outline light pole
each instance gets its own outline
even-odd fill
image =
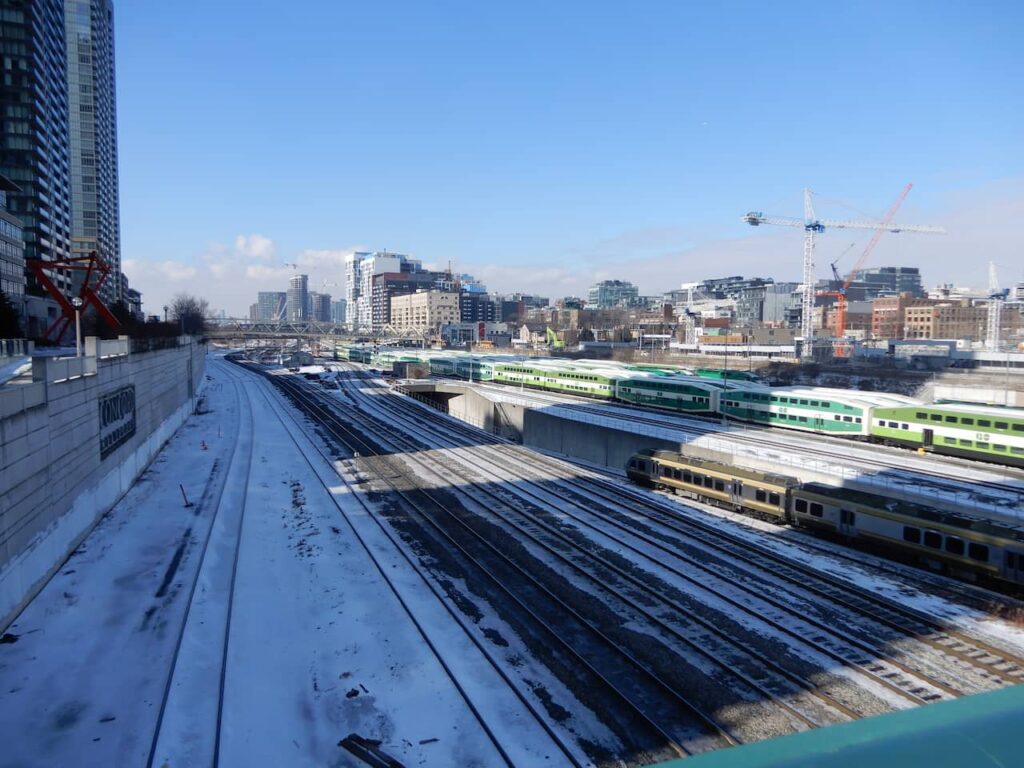
[[[81,309],[84,303],[82,299],[77,296],[70,301],[75,310],[76,328],[76,357],[81,357],[82,355],[80,316]]]

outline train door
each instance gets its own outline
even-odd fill
[[[1017,584],[1024,584],[1024,551],[1017,552],[1007,549],[1004,553],[1004,574],[1006,579]]]
[[[734,480],[730,485],[730,500],[732,504],[738,506],[736,507],[742,506],[743,502],[742,496],[743,486],[742,482],[738,480]]]
[[[933,430],[929,428],[925,428],[923,431],[923,445],[927,447],[932,446],[934,438],[934,434]]]
[[[856,536],[856,515],[853,511],[840,508],[839,532],[845,535],[852,536]]]

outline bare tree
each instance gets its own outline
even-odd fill
[[[206,326],[206,319],[209,309],[208,300],[183,293],[179,293],[173,299],[169,309],[170,319],[177,324],[182,331],[187,334],[200,335],[204,333]]]

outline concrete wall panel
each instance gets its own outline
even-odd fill
[[[5,627],[113,504],[124,494],[166,441],[188,417],[205,370],[206,346],[189,343],[173,348],[127,355],[130,344],[125,340],[115,345],[120,357],[61,360],[34,358],[33,365],[34,384],[0,387],[0,540],[0,630]],[[99,398],[128,384],[135,385],[135,434],[101,459]]]

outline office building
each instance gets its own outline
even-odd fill
[[[421,262],[404,255],[385,252],[355,252],[346,256],[345,277],[347,323],[357,330],[374,330],[373,312],[373,299],[374,279],[375,275],[399,273],[412,273],[421,271]],[[390,313],[390,305],[387,310],[381,310],[385,315]]]
[[[0,107],[4,128],[0,136],[0,174],[8,177],[18,187],[8,191],[9,212],[23,222],[26,260],[37,259],[50,261],[71,256],[71,200],[69,174],[68,98],[64,12],[64,0],[34,0],[30,2],[2,2],[0,18],[0,53],[3,63],[3,78],[0,84]],[[27,332],[31,335],[45,333],[52,318],[44,312],[43,316],[29,315]],[[51,278],[62,291],[68,292],[70,282],[67,273],[54,271]],[[40,296],[44,291],[32,277],[27,277],[27,291]]]
[[[498,306],[494,298],[485,293],[469,292],[460,292],[459,297],[460,322],[465,323],[494,322],[498,321]]]
[[[286,319],[287,292],[258,292],[257,297],[255,321],[273,323],[279,323]]]
[[[916,298],[909,293],[877,298],[872,301],[872,336],[877,339],[894,339],[898,340],[906,338],[905,331],[905,313],[908,308],[919,308],[930,307],[938,303],[935,299]]]
[[[369,330],[380,330],[389,325],[391,318],[391,300],[395,297],[414,293],[419,290],[427,290],[440,287],[434,284],[436,273],[422,271],[418,272],[389,272],[373,275],[370,302],[370,323],[365,327]]]
[[[942,339],[980,341],[986,338],[988,308],[987,303],[972,304],[969,299],[952,302],[935,302],[928,306],[911,306],[906,308],[904,313],[905,339]],[[1020,326],[1020,313],[1014,308],[1004,306],[1001,317],[1001,328],[1004,336],[1016,334]]]
[[[21,312],[26,284],[24,261],[24,246],[22,221],[8,211],[8,193],[18,190],[16,186],[9,178],[0,175],[0,289],[17,309]]]
[[[320,322],[331,322],[331,295],[317,292],[309,292],[309,304],[308,319]]]
[[[345,299],[340,299],[331,301],[331,322],[338,324],[346,324],[346,305],[347,303]]]
[[[67,58],[67,90],[72,249],[75,255],[86,255],[95,251],[111,270],[99,292],[101,299],[109,305],[121,300],[121,274],[116,103],[113,6],[111,0],[64,0],[64,18]],[[74,272],[72,290],[76,295],[84,273]]]
[[[433,290],[422,290],[415,293],[397,296],[391,300],[390,317],[390,325],[397,330],[412,330],[425,332],[438,331],[441,326],[458,322],[459,312],[459,293]]]
[[[856,276],[855,282],[864,284],[867,288],[865,299],[871,299],[881,296],[897,296],[908,293],[912,298],[924,298],[926,294],[921,281],[920,270],[915,267],[874,267],[860,270]]]
[[[637,304],[639,294],[636,286],[629,282],[617,280],[604,280],[590,287],[588,293],[587,305],[591,308],[603,309],[619,307],[631,307]]]
[[[298,274],[290,278],[287,293],[287,321],[292,322],[302,322],[308,320],[308,276],[304,274]]]

